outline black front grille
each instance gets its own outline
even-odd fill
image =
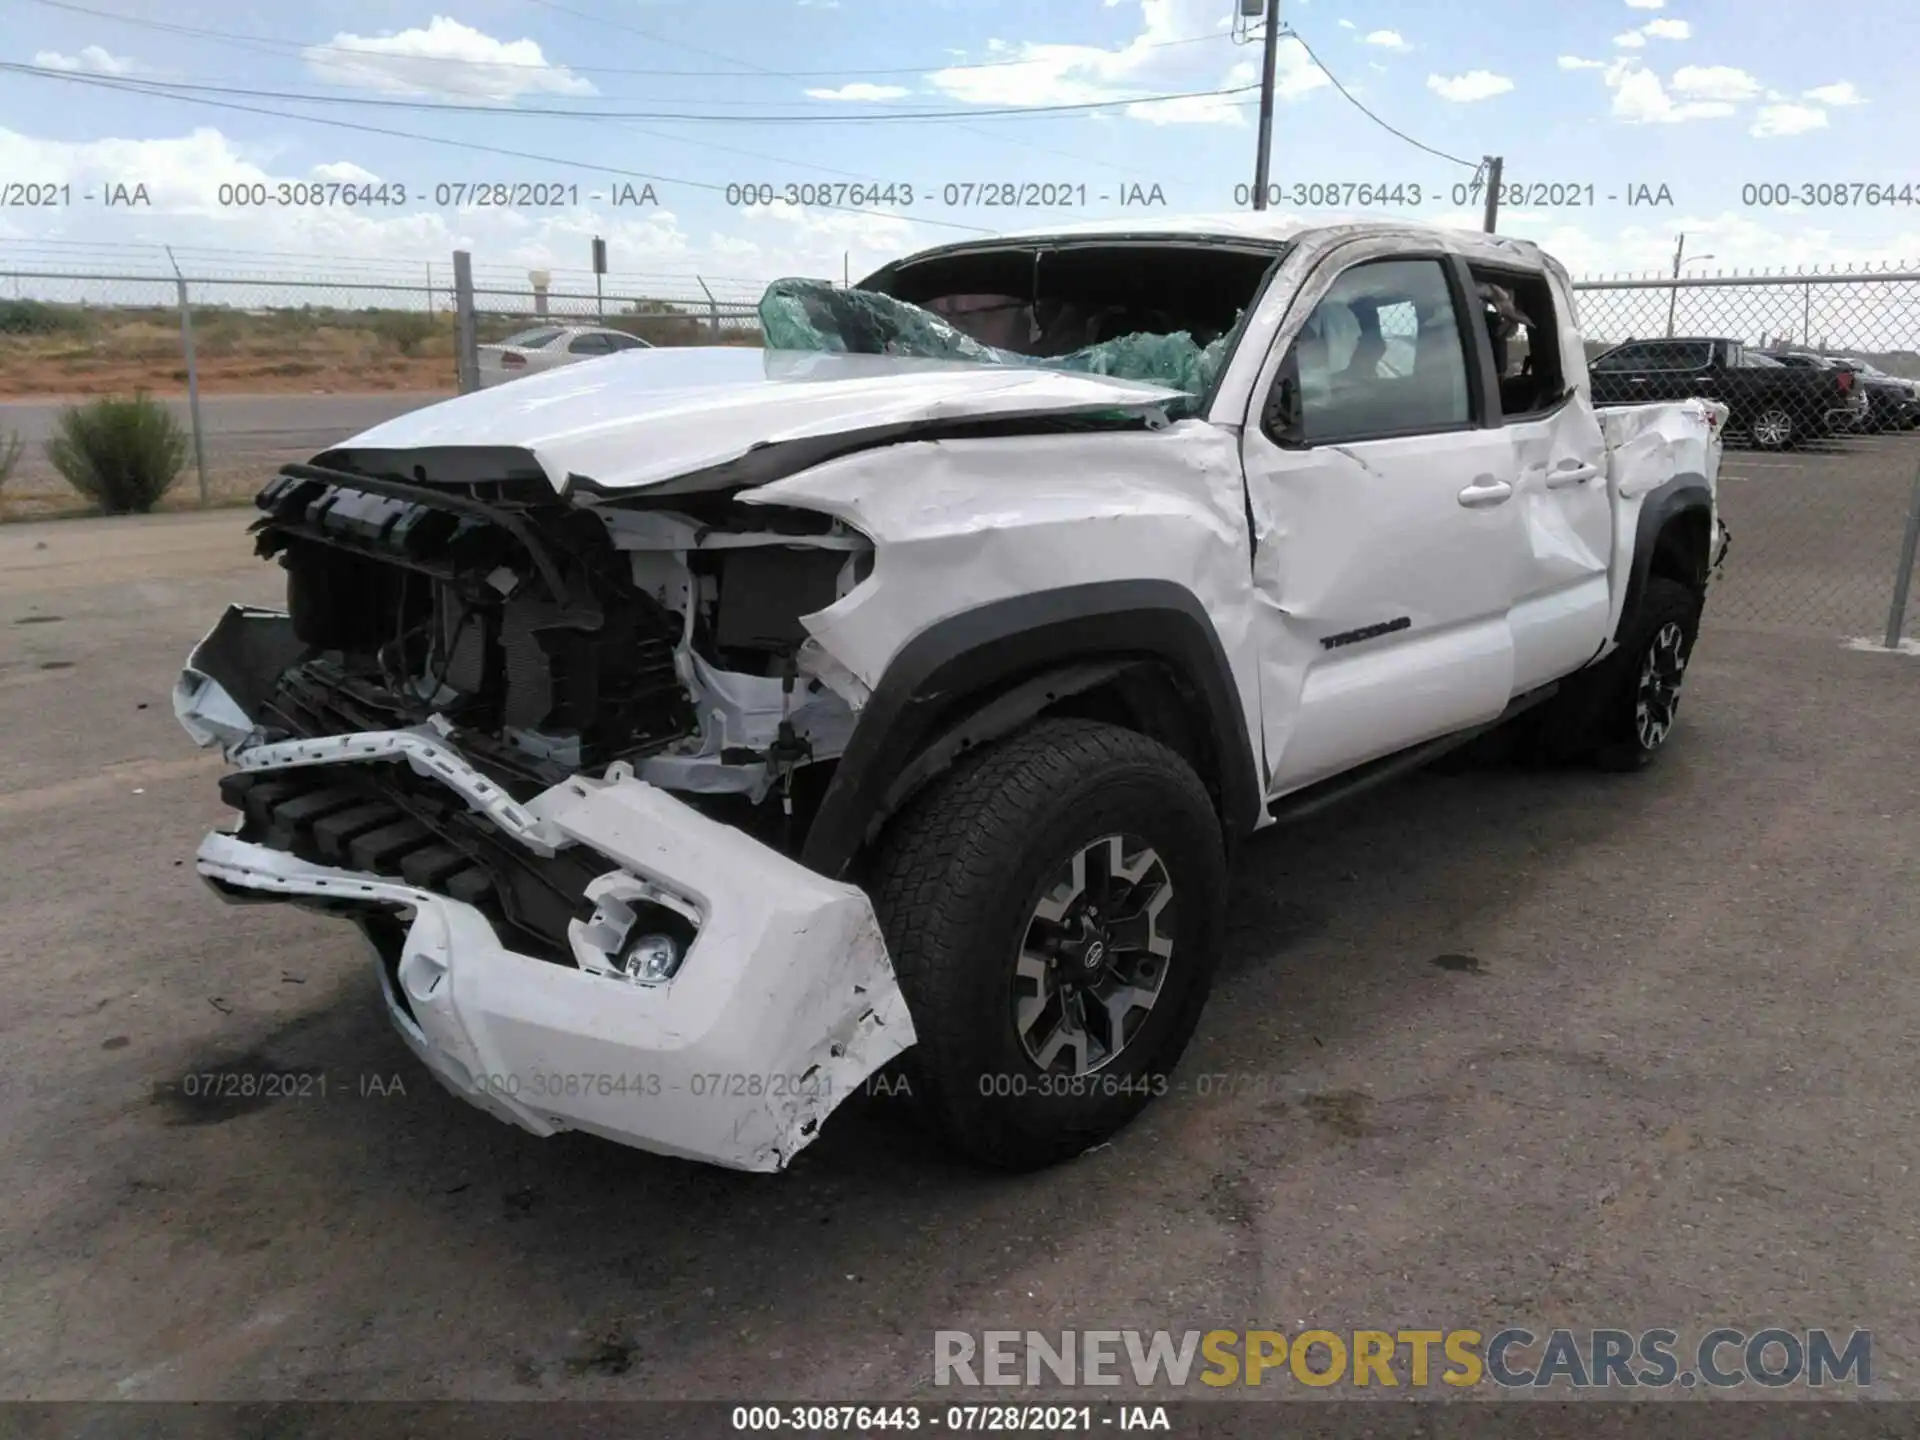
[[[403,763],[372,762],[308,767],[286,771],[228,774],[219,782],[223,799],[244,817],[238,838],[293,854],[312,863],[377,875],[473,905],[485,915],[509,948],[558,963],[573,964],[567,937],[568,921],[589,916],[593,908],[582,896],[587,882],[612,867],[602,858],[577,849],[546,858],[530,853],[472,813],[452,791],[413,776]]]

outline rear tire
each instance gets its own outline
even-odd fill
[[[1552,762],[1589,761],[1608,771],[1631,771],[1647,768],[1669,741],[1679,705],[1682,681],[1697,638],[1702,598],[1685,584],[1662,577],[1649,577],[1633,619],[1616,650],[1598,664],[1570,678],[1560,695],[1539,710],[1533,736],[1538,753]]]
[[[868,885],[915,1028],[918,1044],[908,1053],[914,1095],[951,1144],[974,1160],[1009,1170],[1038,1168],[1071,1157],[1110,1137],[1170,1084],[1168,1077],[1194,1031],[1216,963],[1227,882],[1221,826],[1206,788],[1180,755],[1142,733],[1082,720],[1046,719],[962,762],[916,797],[885,832]]]

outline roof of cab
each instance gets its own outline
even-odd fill
[[[1397,235],[1484,262],[1540,268],[1549,262],[1545,253],[1531,241],[1411,220],[1309,221],[1268,211],[1247,211],[1192,215],[1146,214],[1019,230],[931,247],[894,263],[902,266],[944,252],[984,248],[1007,242],[1082,241],[1104,239],[1215,240],[1277,246],[1310,238],[1331,242],[1352,237]]]

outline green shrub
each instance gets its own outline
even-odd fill
[[[25,443],[17,431],[7,431],[4,440],[0,440],[0,489],[4,489],[5,484],[11,477],[23,454]]]
[[[0,299],[0,335],[49,335],[67,333],[85,333],[91,329],[90,318],[83,306],[56,304],[30,299]]]
[[[185,463],[189,440],[187,431],[164,405],[141,391],[131,399],[115,396],[64,409],[59,419],[59,434],[45,444],[49,461],[78,492],[108,514],[145,513],[175,484]]]

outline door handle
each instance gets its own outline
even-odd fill
[[[1646,385],[1648,381],[1646,377],[1637,376],[1629,378],[1629,383],[1636,385]]]
[[[1514,491],[1511,483],[1497,479],[1490,474],[1475,477],[1474,483],[1461,491],[1458,496],[1459,504],[1469,508],[1482,508],[1499,504],[1507,500]]]
[[[1547,489],[1560,489],[1575,485],[1583,484],[1597,476],[1599,472],[1597,467],[1576,461],[1563,462],[1563,464],[1549,475],[1545,483]]]

